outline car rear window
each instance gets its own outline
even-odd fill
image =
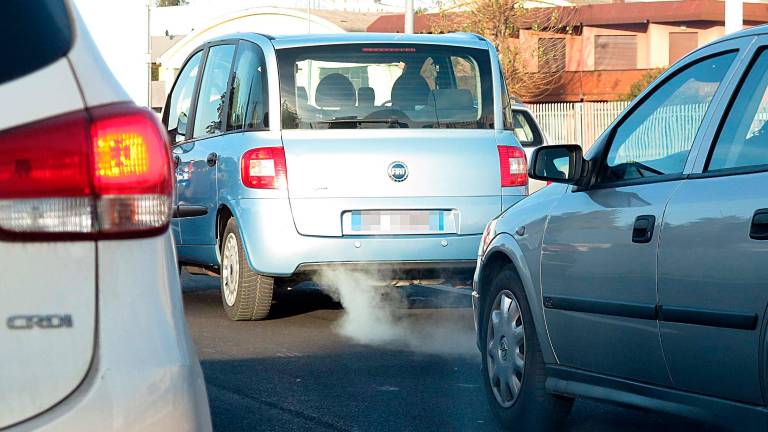
[[[280,72],[282,107],[282,124],[284,129],[382,128],[441,128],[492,129],[492,82],[489,54],[487,50],[449,46],[418,44],[342,44],[330,46],[278,49],[277,56]]]
[[[42,68],[67,54],[72,44],[72,31],[68,12],[63,0],[2,0],[0,4],[0,39],[9,47],[16,47],[5,51],[3,60],[0,64],[0,84],[18,78]]]

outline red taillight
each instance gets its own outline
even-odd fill
[[[243,183],[246,187],[260,189],[285,189],[287,180],[287,170],[285,156],[283,147],[266,147],[248,150],[244,153],[241,160],[241,178]]]
[[[527,168],[527,161],[525,153],[521,148],[514,146],[498,146],[498,150],[500,163],[501,187],[527,186],[528,182]]]
[[[119,237],[149,235],[166,229],[169,222],[172,190],[169,147],[156,116],[149,111],[130,104],[115,104],[60,116],[0,133],[0,148],[6,156],[0,162],[0,231],[49,238],[54,235],[94,238]]]

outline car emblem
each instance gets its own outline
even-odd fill
[[[390,178],[392,180],[395,182],[402,182],[408,178],[409,172],[407,165],[404,162],[398,161],[390,163],[387,171]]]

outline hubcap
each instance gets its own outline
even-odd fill
[[[487,326],[487,349],[486,359],[489,378],[491,388],[498,403],[504,408],[512,406],[515,402],[522,386],[525,358],[525,343],[524,324],[518,301],[510,291],[504,290],[497,295],[489,315]]]
[[[237,297],[237,290],[239,278],[239,253],[237,241],[234,233],[230,233],[227,237],[225,241],[222,257],[222,287],[226,303],[230,307],[234,305]]]

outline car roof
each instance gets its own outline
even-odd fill
[[[436,35],[432,34],[370,33],[356,32],[329,34],[308,34],[277,36],[273,36],[254,33],[239,33],[221,36],[211,40],[212,41],[231,39],[239,39],[254,40],[266,37],[272,42],[276,49],[306,46],[358,43],[413,43],[447,45],[475,48],[488,49],[489,45],[487,40],[481,36],[470,33],[452,33]]]
[[[748,36],[753,36],[765,34],[768,34],[768,24],[762,24],[757,26],[742,30],[725,36],[720,38],[712,43],[717,43],[738,38]]]

